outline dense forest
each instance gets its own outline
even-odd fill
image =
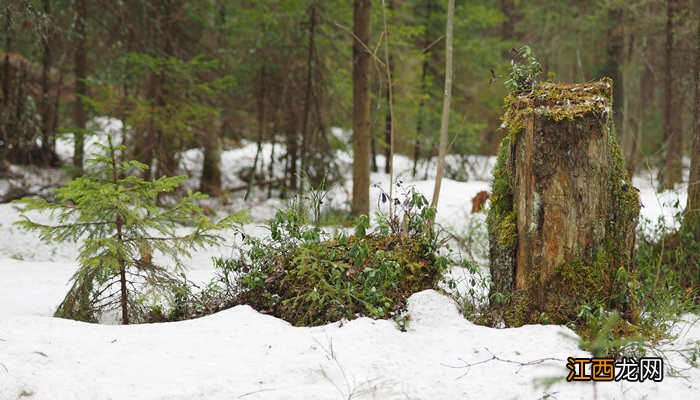
[[[203,147],[206,161],[200,189],[212,194],[220,193],[219,152],[222,146],[235,146],[242,140],[283,144],[270,160],[256,160],[257,164],[285,166],[285,177],[257,176],[258,183],[266,183],[282,194],[300,189],[302,173],[313,179],[336,176],[331,150],[340,144],[330,135],[331,127],[360,130],[354,145],[371,156],[371,169],[377,171],[377,154],[405,154],[417,165],[437,156],[445,74],[445,25],[448,4],[437,0],[334,1],[300,0],[278,1],[98,0],[3,0],[1,14],[2,69],[0,173],[10,164],[56,165],[55,144],[59,135],[74,135],[73,165],[82,168],[84,136],[91,134],[89,121],[96,116],[108,116],[125,121],[124,143],[131,157],[152,166],[146,173],[155,176],[174,175],[181,150]],[[546,80],[583,83],[607,76],[614,80],[614,120],[630,171],[659,166],[659,185],[666,189],[681,181],[684,156],[689,156],[698,122],[698,6],[687,0],[660,0],[540,1],[494,0],[455,2],[452,99],[449,116],[449,154],[495,154],[503,132],[499,128],[508,69],[520,46],[527,43],[539,58]],[[363,80],[368,110],[352,106],[357,82]],[[461,173],[448,168],[448,177]]]

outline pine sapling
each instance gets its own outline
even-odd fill
[[[55,313],[57,317],[96,322],[102,313],[120,310],[122,324],[130,324],[138,313],[140,304],[147,294],[167,297],[169,289],[179,282],[175,271],[182,268],[181,258],[189,256],[191,251],[206,245],[217,245],[223,238],[217,232],[243,221],[245,215],[239,212],[217,222],[205,217],[197,201],[207,196],[190,192],[184,198],[166,207],[158,207],[156,200],[159,195],[171,193],[185,180],[186,176],[164,177],[151,181],[141,179],[140,174],[147,166],[136,161],[120,161],[119,153],[124,151],[124,146],[113,146],[111,139],[94,158],[87,160],[85,174],[69,182],[55,191],[55,202],[39,198],[25,198],[17,201],[23,205],[22,218],[15,223],[25,229],[38,232],[42,240],[49,242],[77,241],[82,239],[77,257],[80,266],[72,278],[72,285]],[[46,225],[31,220],[26,213],[31,211],[49,212],[56,223]],[[171,262],[172,269],[155,262],[156,254]]]

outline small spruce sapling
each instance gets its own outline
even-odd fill
[[[55,313],[57,317],[96,322],[102,313],[120,310],[122,323],[129,324],[145,294],[167,295],[170,288],[178,282],[175,269],[183,268],[180,259],[189,255],[191,250],[219,243],[223,238],[216,232],[243,221],[246,216],[240,212],[216,222],[205,217],[197,200],[207,197],[203,194],[189,192],[187,196],[167,207],[159,207],[156,203],[157,195],[174,192],[186,177],[164,177],[151,181],[142,179],[138,174],[148,166],[136,161],[121,161],[117,154],[124,151],[124,146],[113,146],[111,139],[97,156],[87,161],[85,175],[71,181],[55,191],[55,201],[50,202],[40,198],[26,198],[16,201],[22,205],[22,218],[15,223],[26,230],[39,232],[41,239],[48,242],[76,241],[83,238],[77,258],[80,266],[72,278],[72,285]],[[46,225],[33,221],[25,214],[31,211],[50,212],[56,224]],[[170,269],[156,263],[153,256],[157,252],[170,259],[175,267]],[[179,228],[183,223],[189,226],[189,232],[182,234]]]

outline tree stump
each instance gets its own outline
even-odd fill
[[[538,85],[532,92],[509,95],[506,100],[506,110],[502,127],[507,133],[501,144],[494,174],[490,208],[487,220],[490,245],[491,305],[506,305],[504,316],[507,323],[514,325],[545,322],[564,323],[575,319],[581,304],[596,304],[621,310],[629,316],[634,308],[630,293],[635,233],[639,212],[639,198],[637,190],[632,187],[613,129],[611,109],[612,80],[605,79],[599,82],[571,85],[545,83]]]

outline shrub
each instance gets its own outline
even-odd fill
[[[263,312],[272,314],[299,326],[317,325],[339,320],[366,316],[374,318],[386,318],[400,313],[408,296],[417,291],[436,287],[446,266],[446,259],[436,253],[440,245],[434,232],[427,224],[434,213],[423,196],[411,189],[404,193],[404,200],[391,199],[383,192],[383,201],[392,201],[401,212],[393,216],[379,216],[378,227],[370,233],[368,219],[365,215],[357,219],[353,235],[339,231],[331,237],[317,225],[310,225],[308,207],[303,201],[297,200],[287,209],[279,210],[268,226],[271,235],[265,239],[246,238],[250,250],[240,259],[219,260],[223,275],[235,274],[241,289],[240,300]]]

